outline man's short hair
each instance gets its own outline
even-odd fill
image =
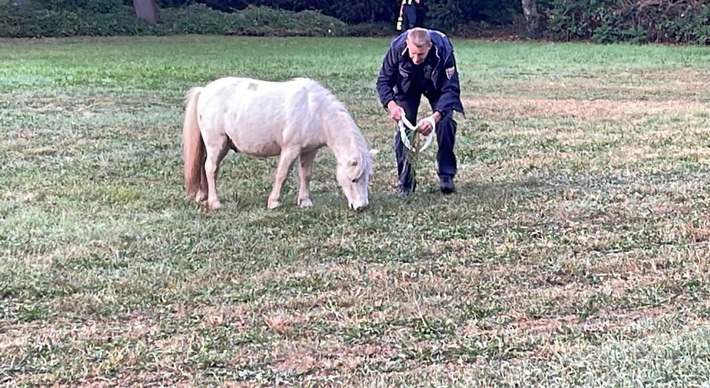
[[[420,27],[416,27],[409,30],[407,37],[407,41],[417,47],[430,47],[432,43],[428,30]]]

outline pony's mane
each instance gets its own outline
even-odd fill
[[[372,164],[371,156],[365,139],[351,115],[343,103],[329,90],[316,81],[304,78],[297,78],[293,80],[300,80],[312,83],[312,87],[311,91],[318,93],[322,99],[321,102],[328,111],[335,112],[336,119],[343,124],[337,127],[341,129],[346,129],[345,133],[349,136],[351,144],[353,144],[359,152],[360,161],[358,164],[359,170],[356,177],[361,176],[363,172],[370,168]]]

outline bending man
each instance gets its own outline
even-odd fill
[[[453,118],[453,111],[464,112],[460,97],[460,88],[453,47],[447,36],[438,31],[419,28],[414,28],[403,33],[392,41],[382,64],[377,81],[377,89],[381,103],[388,110],[390,119],[399,121],[403,112],[411,123],[415,123],[422,94],[426,97],[433,109],[433,113],[430,117],[436,123],[438,175],[440,179],[440,189],[445,195],[455,191],[454,177],[457,171],[457,163],[454,148],[457,125]],[[416,183],[412,177],[411,165],[407,163],[405,147],[397,131],[395,135],[395,147],[400,186],[400,196],[412,195],[416,188]],[[431,133],[432,125],[426,118],[417,123],[417,130],[425,136]]]

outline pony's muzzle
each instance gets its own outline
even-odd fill
[[[364,211],[367,207],[368,204],[367,203],[363,204],[356,204],[350,203],[349,206],[351,210],[358,212]]]

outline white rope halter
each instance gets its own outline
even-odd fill
[[[412,125],[408,120],[403,111],[401,117],[398,123],[399,127],[400,136],[402,141],[406,148],[412,150],[412,146],[410,142],[406,133],[405,126],[411,130],[415,130],[416,126]],[[422,120],[428,121],[431,124],[432,128],[431,132],[427,136],[423,145],[418,149],[414,152],[419,152],[423,151],[428,148],[432,141],[435,131],[436,122],[432,117],[428,117]]]

